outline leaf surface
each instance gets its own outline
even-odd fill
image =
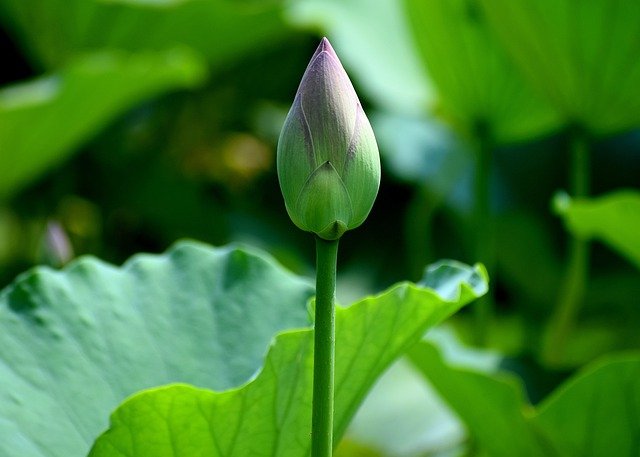
[[[70,457],[86,455],[95,439],[108,426],[108,415],[128,396],[139,390],[173,382],[181,382],[219,390],[236,387],[251,378],[262,365],[270,341],[275,333],[284,329],[308,326],[307,302],[314,290],[309,283],[285,271],[269,257],[256,251],[238,248],[213,248],[194,242],[181,242],[162,255],[138,255],[119,269],[92,258],[83,258],[61,271],[40,267],[23,275],[0,294],[0,452],[3,457]]]
[[[142,392],[125,401],[112,416],[110,429],[98,439],[90,455],[94,457],[191,456],[307,456],[310,451],[313,345],[313,331],[309,329],[286,332],[278,336],[258,377],[240,388],[224,392],[215,392],[183,385],[174,385]],[[347,308],[338,308],[336,318],[336,357],[334,430],[338,441],[372,383],[395,359],[422,336],[426,330],[444,319],[470,300],[486,292],[487,286],[484,270],[477,267],[473,269],[456,263],[442,263],[433,267],[426,277],[433,289],[402,283],[377,296],[364,299]]]

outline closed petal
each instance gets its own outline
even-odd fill
[[[347,160],[343,169],[340,174],[344,183],[352,203],[353,216],[348,228],[352,229],[362,224],[371,210],[378,192],[380,183],[380,157],[374,134],[370,124],[364,112],[358,102],[354,131],[354,134],[347,149]]]
[[[353,130],[358,99],[354,89],[345,71],[334,52],[326,41],[328,47],[317,54],[307,68],[300,85],[298,95],[301,100],[301,106],[312,135],[313,144],[316,155],[316,166],[329,161],[338,169],[342,169],[345,159],[344,154],[348,146]]]
[[[352,217],[351,202],[345,186],[336,170],[330,162],[325,162],[314,171],[304,186],[296,204],[296,214],[301,216],[301,224],[296,223],[301,229],[313,232],[325,239],[337,239],[346,231]]]
[[[279,138],[277,150],[277,171],[281,189],[289,214],[301,192],[303,187],[309,176],[317,167],[310,133],[300,106],[300,98],[296,97],[286,119]]]

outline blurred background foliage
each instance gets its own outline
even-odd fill
[[[138,251],[162,252],[178,238],[189,237],[217,245],[238,241],[265,247],[296,273],[308,274],[313,269],[313,243],[291,224],[284,209],[275,172],[275,148],[279,131],[309,57],[323,34],[329,37],[351,76],[376,132],[383,160],[383,183],[370,219],[341,243],[339,298],[344,303],[403,279],[418,280],[426,264],[443,257],[487,264],[492,280],[492,297],[458,316],[436,338],[438,346],[457,347],[454,354],[466,353],[459,341],[485,347],[467,358],[487,370],[506,369],[521,377],[534,404],[576,369],[608,352],[640,348],[640,4],[631,0],[235,0],[0,0],[0,43],[3,59],[0,95],[0,283],[6,286],[18,273],[40,262],[59,267],[78,255],[93,254],[117,264]],[[472,436],[404,360],[383,379],[365,404],[341,450],[344,455],[476,455]]]

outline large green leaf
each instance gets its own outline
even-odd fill
[[[0,294],[0,452],[3,457],[70,457],[86,455],[94,440],[108,425],[108,416],[125,398],[138,390],[172,382],[184,382],[221,391],[245,383],[260,367],[272,336],[282,329],[308,326],[307,302],[313,291],[309,283],[285,271],[267,256],[252,250],[233,248],[214,249],[194,242],[182,242],[161,256],[138,255],[119,269],[92,258],[82,258],[60,272],[45,268],[38,268],[24,275]]]
[[[584,238],[594,238],[605,242],[640,268],[640,192],[631,190],[620,190],[604,196],[592,199],[580,198],[572,199],[565,194],[559,194],[554,201],[556,211],[563,217],[568,229],[576,236]]]
[[[475,132],[478,127],[486,127],[496,142],[509,142],[527,139],[544,134],[559,127],[559,118],[546,102],[528,86],[488,28],[483,13],[472,0],[404,0],[415,39],[428,72],[438,89],[443,110],[466,132]]]
[[[328,36],[350,73],[366,94],[388,110],[408,112],[413,114],[422,113],[432,104],[433,97],[431,85],[422,68],[415,45],[408,30],[407,21],[403,13],[401,3],[396,0],[375,0],[374,6],[370,0],[297,0],[288,3],[287,16],[295,25],[318,28]]]
[[[290,33],[281,17],[282,2],[276,1],[261,2],[251,1],[204,0],[37,0],[0,0],[0,18],[22,43],[32,60],[46,68],[55,68],[77,54],[99,49],[114,48],[130,51],[161,50],[181,44],[196,50],[207,58],[210,63],[217,66],[230,62],[254,48],[264,47]]]
[[[426,342],[421,342],[409,351],[410,359],[467,425],[478,446],[490,456],[551,456],[566,457],[626,455],[638,455],[640,445],[640,354],[607,358],[585,370],[560,387],[536,409],[526,399],[522,385],[515,376],[500,372],[483,373],[467,368],[452,366],[444,361],[434,346]]]
[[[135,457],[204,456],[308,456],[310,449],[313,343],[312,329],[285,332],[278,336],[258,377],[240,388],[224,392],[215,392],[183,385],[174,385],[142,392],[127,400],[112,416],[110,429],[98,439],[90,455],[94,457],[121,456]],[[377,296],[364,299],[347,308],[338,308],[336,318],[335,434],[340,437],[371,384],[393,360],[418,340],[425,331],[456,311],[459,307],[485,292],[487,288],[484,270],[450,263],[433,266],[425,281],[435,289],[402,283]]]
[[[640,6],[637,2],[625,0],[480,0],[482,7],[504,46],[532,83],[542,91],[567,120],[598,134],[613,133],[640,125],[640,61],[634,57],[640,54],[640,42],[637,38],[640,28]]]
[[[191,87],[203,80],[205,73],[201,60],[190,52],[176,49],[159,53],[148,53],[128,55],[120,53],[98,53],[75,61],[57,73],[28,82],[0,89],[0,201],[51,166],[60,162],[116,116],[145,99],[177,87]]]

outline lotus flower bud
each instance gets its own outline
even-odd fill
[[[294,223],[303,230],[315,233],[323,239],[332,240],[340,238],[345,231],[355,228],[362,224],[372,208],[380,183],[380,158],[374,134],[353,87],[340,61],[327,39],[323,38],[306,69],[279,138],[277,154],[277,171],[288,214]]]
[[[67,234],[61,225],[55,221],[48,221],[43,241],[43,254],[46,260],[52,265],[57,267],[62,266],[70,261],[74,255],[73,248]]]

